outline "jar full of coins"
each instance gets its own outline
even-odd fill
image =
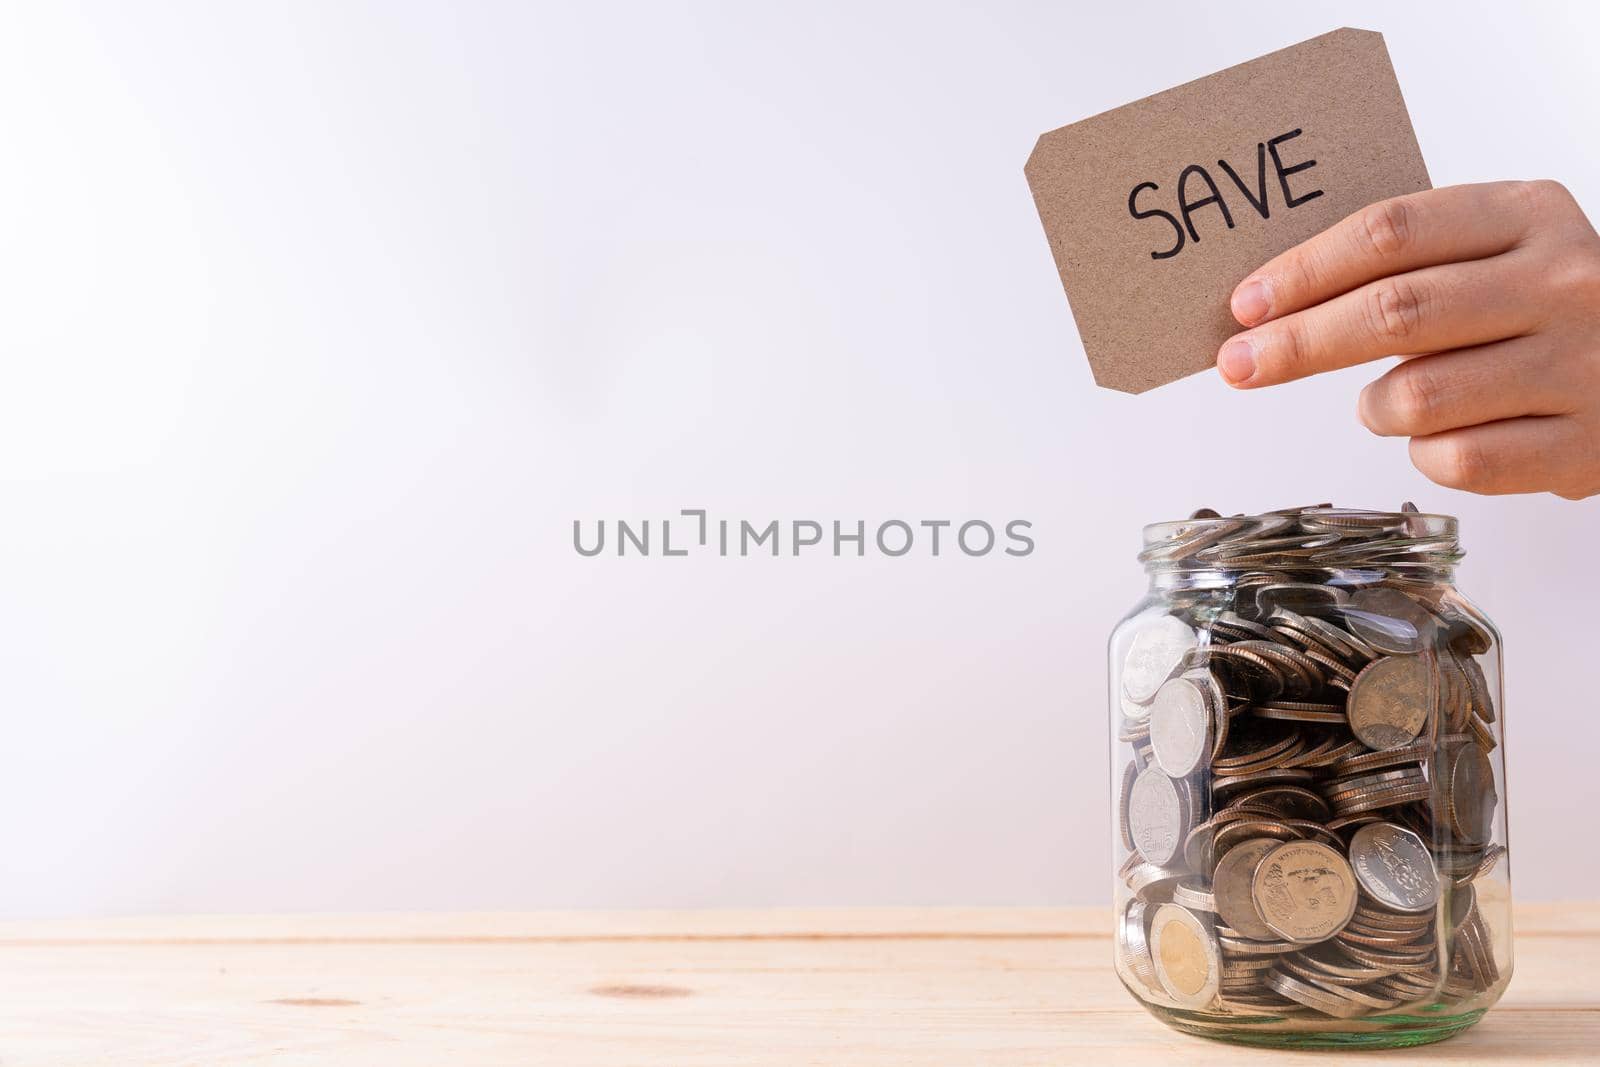
[[[1454,517],[1421,513],[1407,503],[1398,513],[1313,507],[1226,518],[1210,510],[1145,528],[1142,559],[1150,591],[1115,629],[1109,642],[1116,969],[1129,991],[1163,1022],[1187,1032],[1244,1043],[1285,1047],[1403,1046],[1441,1040],[1471,1026],[1498,999],[1511,977],[1512,957],[1500,635],[1492,624],[1454,585],[1460,551]]]

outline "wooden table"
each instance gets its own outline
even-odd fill
[[[575,914],[202,917],[4,923],[0,1063],[7,1067],[273,1064],[368,1067],[654,1067],[658,1065],[939,1065],[943,1067],[1274,1063],[1286,1058],[1310,1063],[1600,1063],[1600,904],[1528,905],[1518,911],[1516,976],[1504,1001],[1475,1029],[1442,1045],[1382,1054],[1272,1053],[1239,1048],[1171,1033],[1135,1005],[1111,974],[1104,910],[943,909]]]

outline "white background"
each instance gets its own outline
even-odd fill
[[[1404,443],[1371,438],[1354,420],[1355,394],[1372,367],[1267,392],[1235,394],[1205,374],[1136,399],[1093,388],[1021,171],[1040,132],[1343,24],[1384,30],[1435,183],[1555,175],[1600,210],[1600,92],[1592,60],[1600,22],[1581,5],[919,4],[902,5],[163,4],[9,5],[0,21],[0,703],[9,724],[0,748],[0,911],[8,915],[234,910],[1100,902],[1107,884],[1103,637],[1143,588],[1134,556],[1140,524],[1207,506],[1232,511],[1321,502],[1457,512],[1470,554],[1460,580],[1508,634],[1512,822],[1520,896],[1592,895],[1600,857],[1576,822],[1596,802],[1599,502],[1474,498],[1433,488],[1408,467]],[[1029,558],[580,559],[571,546],[571,520],[662,518],[690,506],[731,518],[1033,520],[1039,549]]]

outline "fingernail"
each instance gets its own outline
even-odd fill
[[[1374,405],[1373,386],[1370,382],[1358,395],[1357,413],[1358,419],[1367,429],[1373,430],[1373,422],[1372,417]]]
[[[1264,320],[1271,311],[1271,296],[1269,284],[1265,279],[1249,279],[1235,290],[1231,300],[1231,308],[1237,321],[1246,326],[1253,326]]]
[[[1220,350],[1217,361],[1219,371],[1227,382],[1234,385],[1242,384],[1250,379],[1256,371],[1256,362],[1254,346],[1247,338],[1240,337],[1229,340]]]

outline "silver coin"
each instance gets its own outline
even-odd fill
[[[1163,683],[1179,669],[1188,654],[1198,643],[1196,632],[1181,620],[1171,616],[1159,616],[1142,624],[1134,634],[1124,658],[1121,679],[1122,692],[1137,705],[1148,704]]]
[[[1392,823],[1378,822],[1363,826],[1350,838],[1349,859],[1361,888],[1374,899],[1392,909],[1405,912],[1427,912],[1437,905],[1440,895],[1440,876],[1432,854],[1418,834]]]
[[[1190,876],[1178,882],[1173,889],[1172,902],[1198,912],[1216,913],[1215,897],[1210,891],[1204,880],[1195,876]]]
[[[1124,717],[1131,722],[1138,722],[1147,718],[1150,711],[1148,704],[1139,704],[1128,697],[1126,693],[1118,692],[1118,701],[1120,709]]]
[[[1193,773],[1210,750],[1213,710],[1207,694],[1195,681],[1184,675],[1164,682],[1151,702],[1150,733],[1153,752],[1157,763],[1170,777],[1183,778]]]
[[[1131,868],[1126,877],[1126,885],[1140,902],[1159,904],[1171,901],[1176,885],[1185,876],[1181,869],[1169,869],[1146,862],[1140,862]]]
[[[1156,973],[1147,935],[1147,907],[1145,903],[1136,900],[1129,902],[1120,928],[1119,949],[1128,968],[1140,982],[1153,992],[1160,992],[1163,988]]]
[[[1188,791],[1182,782],[1169,777],[1157,767],[1151,766],[1142,771],[1135,780],[1129,798],[1129,827],[1138,851],[1148,862],[1164,868],[1177,857],[1190,830],[1191,805]]]
[[[1322,1013],[1342,1018],[1354,1018],[1364,1013],[1363,1007],[1322,987],[1299,979],[1284,970],[1273,970],[1267,974],[1264,983],[1268,988],[1288,998]]]
[[[1126,766],[1122,777],[1118,807],[1120,836],[1125,847],[1130,852],[1136,849],[1128,820],[1132,787],[1139,771],[1138,761],[1130,761]]]

